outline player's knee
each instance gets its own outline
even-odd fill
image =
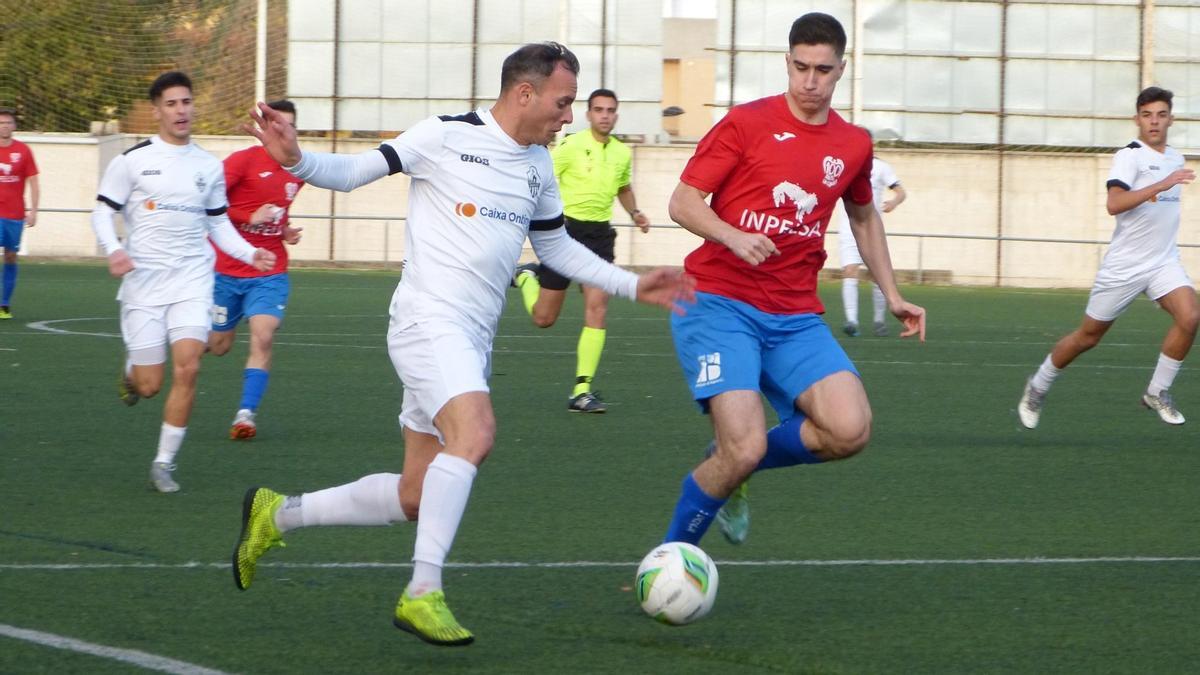
[[[220,340],[210,340],[208,344],[208,352],[216,356],[222,356],[228,353],[231,349],[232,344],[230,341]]]
[[[869,412],[851,419],[844,419],[828,430],[824,451],[825,458],[832,460],[844,459],[855,455],[862,451],[870,440],[871,430],[871,421]]]
[[[400,498],[401,508],[408,522],[415,522],[419,519],[420,492],[413,494],[409,494],[401,493]]]
[[[134,389],[141,398],[153,398],[161,389],[162,383],[161,380],[154,382],[135,382],[133,386]]]
[[[767,443],[765,435],[758,437],[728,442],[720,449],[720,453],[727,466],[728,470],[735,475],[743,477],[748,476],[755,470],[765,456]]]
[[[174,381],[182,383],[190,383],[194,384],[198,377],[200,366],[199,359],[191,359],[174,363],[172,371]]]
[[[547,328],[553,326],[557,319],[557,316],[552,314],[536,312],[536,308],[531,318],[535,325],[540,328]]]

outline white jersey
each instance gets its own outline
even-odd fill
[[[481,110],[458,116],[440,116],[427,119],[380,147],[392,173],[401,171],[411,176],[404,269],[391,306],[394,320],[409,316],[449,318],[456,323],[475,326],[491,343],[503,307],[509,282],[529,230],[545,230],[562,227],[562,207],[550,154],[543,145],[521,146],[503,131],[489,111]]]
[[[900,181],[891,166],[880,158],[874,157],[870,178],[872,188],[874,205],[882,216],[882,206],[886,200],[887,190],[899,185]],[[838,211],[839,222],[838,226],[839,238],[840,263],[843,267],[853,264],[863,264],[855,239],[849,225],[849,219],[843,202],[842,206]]]
[[[156,135],[111,160],[102,178],[97,199],[123,214],[126,230],[125,249],[136,267],[123,277],[117,300],[140,305],[165,305],[187,300],[212,298],[214,250],[208,241],[211,224],[210,217],[223,215],[227,209],[223,165],[218,159],[194,144],[179,146],[168,143]]]
[[[1098,277],[1108,280],[1128,280],[1143,276],[1170,262],[1179,260],[1180,255],[1176,242],[1180,222],[1182,185],[1175,185],[1133,208],[1115,216],[1116,225],[1112,239],[1103,259]],[[1161,154],[1137,140],[1116,152],[1107,183],[1108,188],[1116,186],[1132,191],[1147,187],[1164,179],[1171,173],[1184,167],[1184,157],[1168,145]]]

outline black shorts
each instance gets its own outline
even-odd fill
[[[609,222],[581,221],[566,217],[565,221],[568,235],[583,245],[601,258],[611,263],[615,258],[614,251],[615,247],[616,231]],[[545,289],[560,291],[568,288],[571,280],[559,274],[544,264],[539,267],[538,277],[540,286]]]

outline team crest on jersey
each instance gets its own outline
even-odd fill
[[[826,156],[823,161],[823,167],[825,175],[822,182],[826,187],[834,187],[844,171],[845,166],[843,160],[830,156]]]
[[[294,199],[299,189],[299,183],[290,182],[286,184],[285,189],[286,198],[290,201]]]
[[[204,176],[200,173],[196,173],[194,177],[195,186],[200,193],[204,193],[207,187],[207,183]]]
[[[10,158],[10,162],[13,164],[19,163],[22,157],[21,152],[10,152],[9,156]]]
[[[536,199],[541,189],[541,179],[536,167],[531,165],[527,171],[527,182],[530,190],[531,198]]]

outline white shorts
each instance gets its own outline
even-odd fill
[[[847,221],[839,232],[838,237],[839,238],[840,266],[844,268],[849,265],[862,265],[864,262],[859,252],[855,238]]]
[[[166,362],[167,345],[182,339],[193,339],[207,344],[208,331],[211,325],[211,299],[193,299],[166,305],[139,305],[122,302],[120,308],[120,319],[122,334],[131,363],[135,365],[158,365]]]
[[[1180,287],[1193,287],[1193,282],[1179,261],[1174,261],[1133,280],[1119,280],[1107,278],[1102,268],[1098,274],[1085,311],[1086,315],[1098,321],[1108,322],[1113,321],[1122,314],[1138,295],[1144,293],[1152,300],[1157,300]]]
[[[437,436],[440,441],[445,441],[434,425],[434,418],[445,404],[454,397],[469,392],[489,392],[487,380],[490,375],[491,341],[489,337],[449,320],[439,318],[419,322],[409,319],[399,322],[393,320],[388,331],[388,353],[404,387],[403,403],[399,419],[400,424],[412,430]]]

